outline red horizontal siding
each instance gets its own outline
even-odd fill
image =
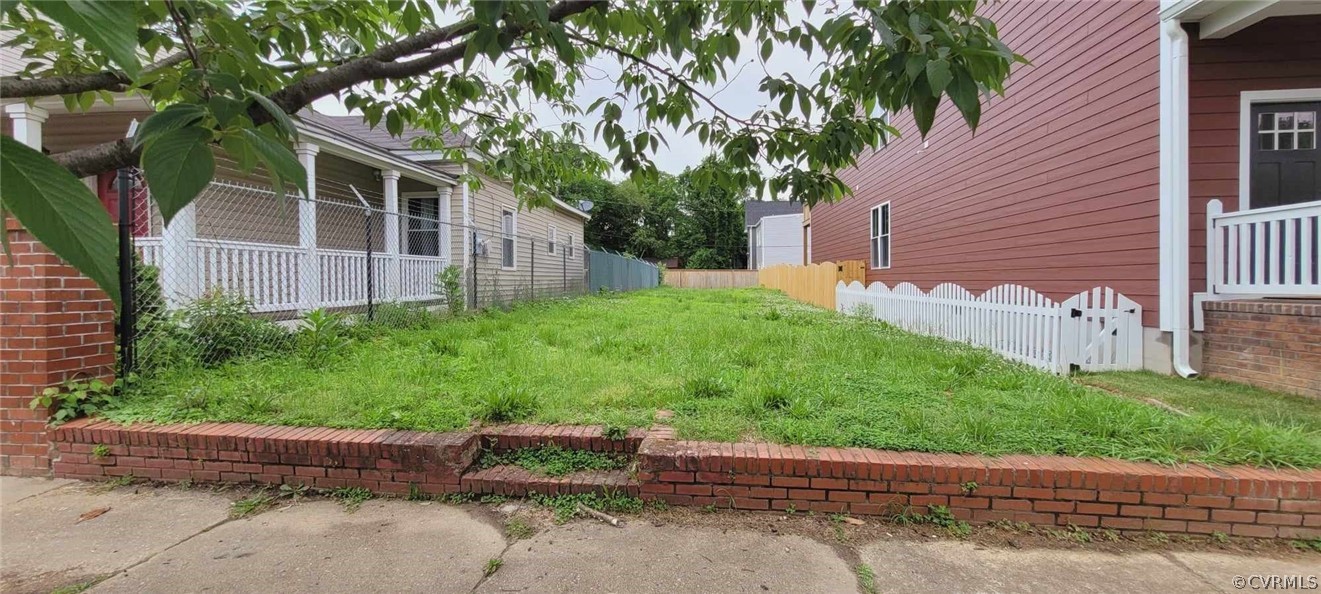
[[[1190,255],[1191,289],[1196,292],[1204,291],[1206,284],[1205,211],[1208,200],[1220,199],[1227,211],[1237,210],[1239,199],[1239,150],[1240,92],[1247,91],[1310,88],[1321,88],[1321,16],[1273,17],[1223,39],[1198,40],[1195,26],[1190,27],[1189,103],[1190,179]]]
[[[976,292],[1004,283],[1024,284],[1058,300],[1098,285],[1109,285],[1143,305],[1146,325],[1156,325],[1158,284],[1158,144],[1159,51],[1156,3],[1112,2],[1049,3],[1012,1],[989,4],[985,14],[998,24],[1004,40],[1033,63],[1015,68],[1004,97],[986,101],[980,128],[973,135],[950,104],[944,104],[925,148],[907,115],[898,121],[904,135],[842,175],[856,195],[841,202],[812,209],[813,260],[868,259],[868,210],[885,200],[892,203],[892,269],[868,271],[868,281],[912,282],[927,290],[942,282],[956,282]]]

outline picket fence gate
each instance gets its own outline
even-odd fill
[[[962,342],[990,349],[1008,358],[1057,373],[1142,369],[1142,344],[1141,306],[1107,286],[1079,293],[1059,303],[1027,287],[1010,284],[996,286],[978,296],[956,284],[947,283],[935,286],[929,293],[910,283],[901,283],[892,289],[879,281],[866,287],[856,281],[846,284],[842,281],[836,284],[836,310],[847,314],[868,315],[905,330]]]

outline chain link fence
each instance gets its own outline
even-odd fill
[[[445,213],[438,194],[400,196],[397,213],[386,212],[383,193],[353,184],[317,178],[316,201],[292,194],[280,198],[267,184],[235,175],[215,179],[193,203],[175,215],[168,228],[137,171],[126,171],[119,177],[120,234],[130,248],[120,251],[125,306],[120,325],[122,363],[126,371],[148,374],[183,365],[215,366],[254,352],[295,349],[293,328],[314,327],[328,316],[347,327],[405,327],[466,310],[508,306],[519,301],[579,295],[587,291],[587,256],[583,245],[518,232],[514,217],[496,217],[494,225],[452,223],[463,214]]]

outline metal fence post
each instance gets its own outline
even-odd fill
[[[535,267],[535,258],[536,250],[535,239],[529,237],[530,253],[530,295],[532,300],[536,300],[536,294],[535,290],[536,286]]]
[[[471,293],[472,309],[479,309],[479,299],[477,294],[478,288],[478,271],[477,269],[478,235],[475,229],[470,232],[472,240],[471,243],[472,248],[471,255]]]
[[[365,209],[365,218],[366,258],[366,282],[367,318],[371,322],[374,318],[374,268],[372,244],[372,228],[371,213],[370,209]]]
[[[132,228],[134,220],[133,200],[130,189],[132,178],[129,168],[121,168],[118,172],[118,212],[120,301],[121,305],[119,321],[120,356],[118,377],[127,377],[135,368],[135,352],[137,312],[135,300],[135,284],[136,276]]]

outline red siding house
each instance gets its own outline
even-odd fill
[[[810,219],[812,261],[868,260],[868,283],[910,283],[925,292],[950,282],[976,294],[1004,284],[1020,285],[1056,302],[1095,287],[1111,287],[1141,308],[1141,366],[1191,376],[1199,371],[1299,393],[1321,396],[1321,275],[1318,270],[1321,204],[1321,158],[1316,129],[1321,107],[1321,2],[1166,0],[1159,2],[995,2],[984,6],[1007,44],[1032,62],[1017,66],[1002,97],[986,99],[980,127],[974,135],[947,102],[925,140],[908,118],[895,121],[903,134],[844,174],[855,195],[838,203],[813,207]]]

